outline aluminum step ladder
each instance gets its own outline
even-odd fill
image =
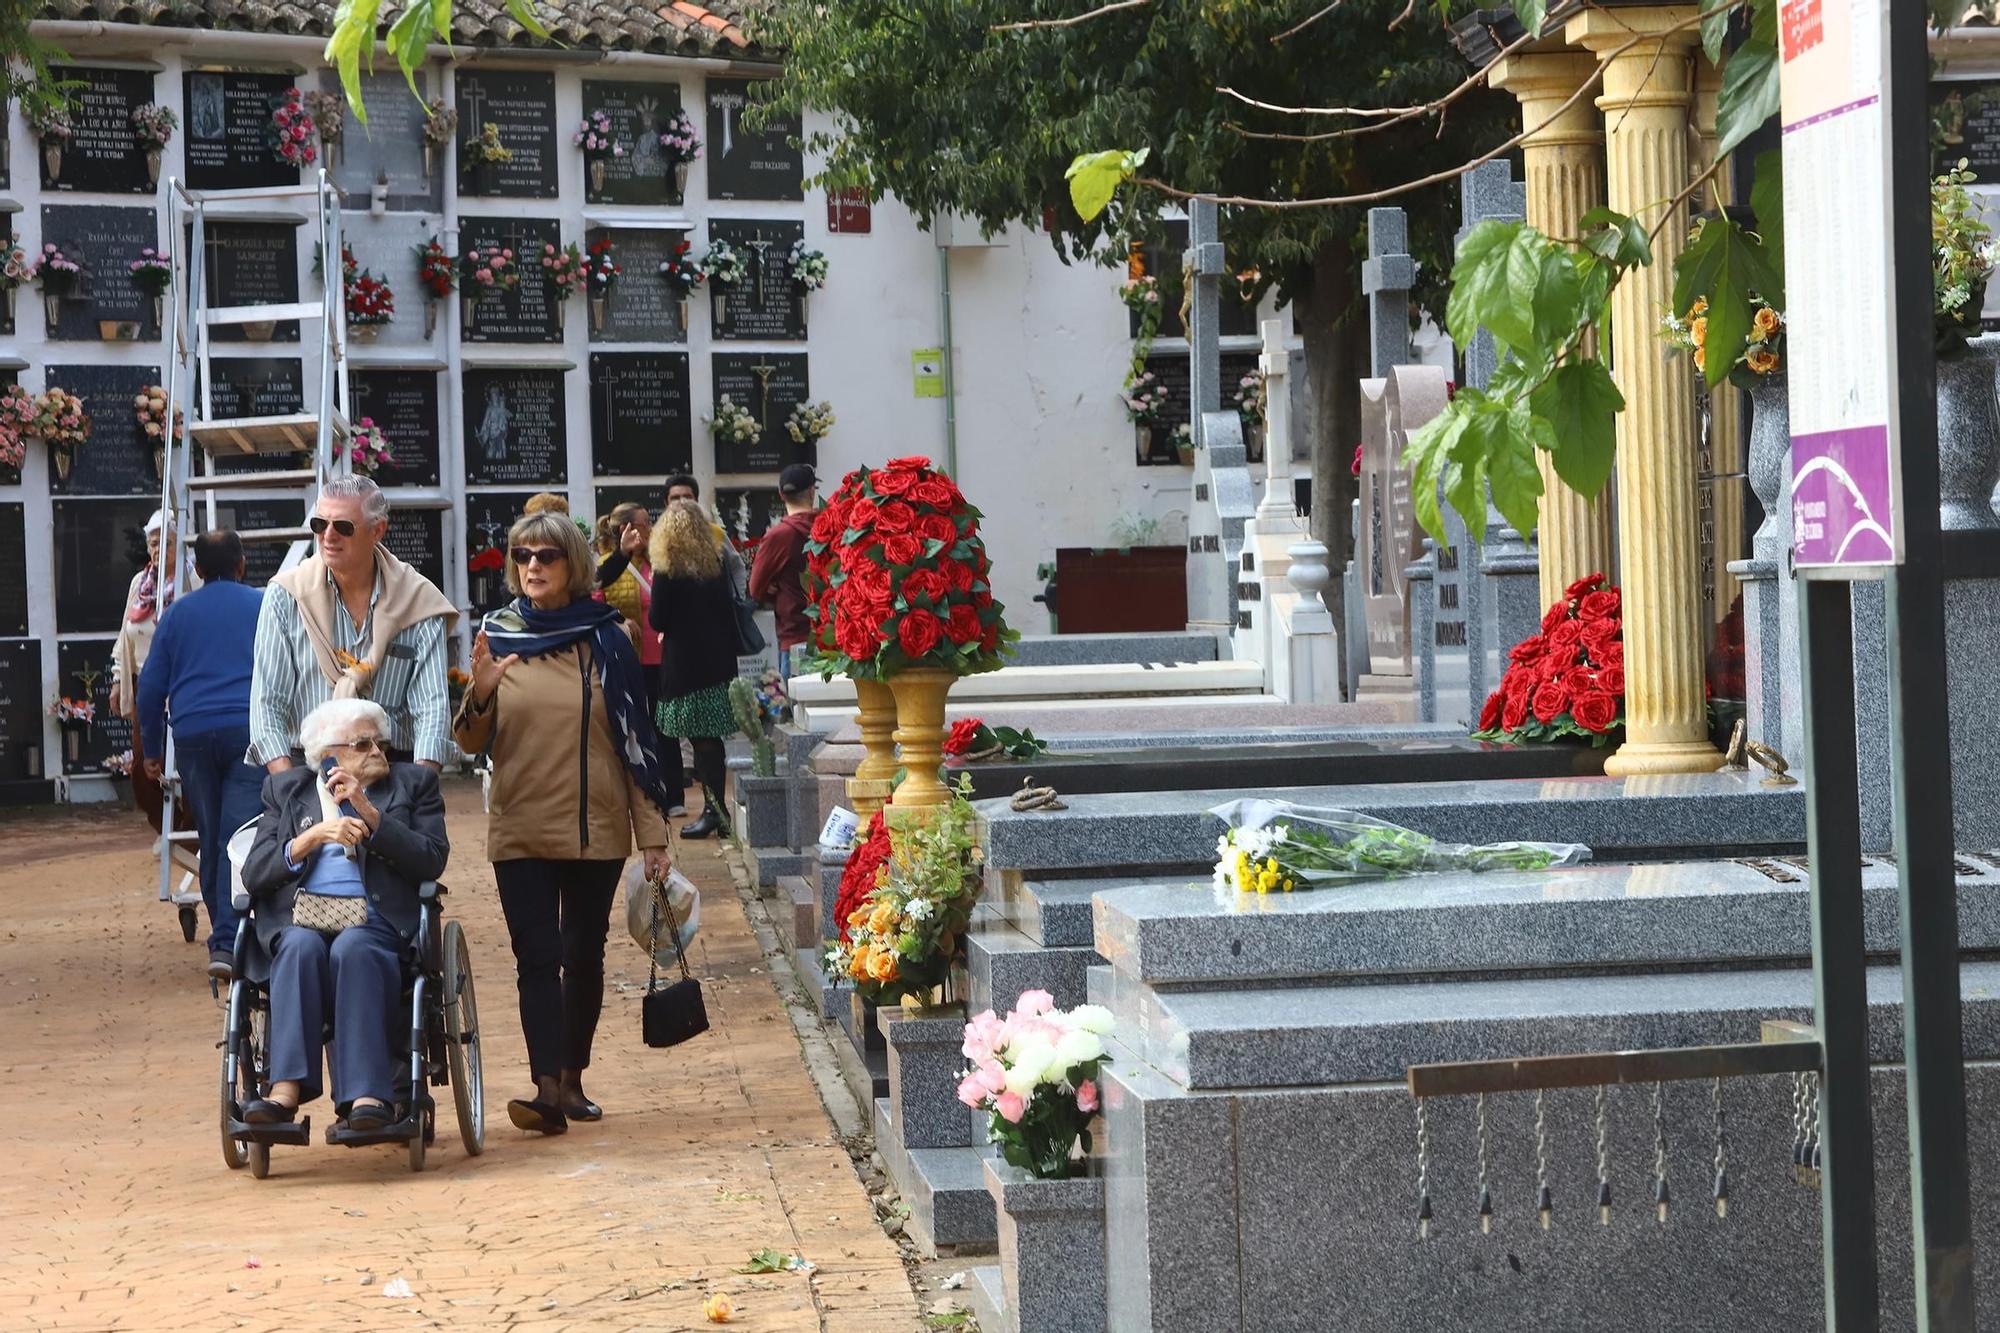
[[[343,274],[342,194],[322,168],[300,185],[255,189],[192,191],[170,177],[164,192],[172,280],[166,304],[172,341],[166,386],[171,421],[184,421],[184,438],[169,429],[162,454],[160,508],[172,518],[178,541],[218,526],[221,492],[254,491],[259,499],[297,497],[298,524],[237,531],[244,544],[284,543],[287,549],[280,570],[293,568],[310,553],[312,534],[307,524],[321,488],[329,479],[351,475],[346,307]],[[210,306],[206,269],[209,221],[229,221],[231,205],[314,199],[323,289],[317,300],[258,306]],[[211,359],[215,327],[295,320],[318,325],[320,371],[313,410],[267,416],[216,416]],[[197,833],[174,828],[176,801],[182,791],[170,732],[162,762],[162,833],[157,845],[160,899],[178,907],[185,937],[193,941],[199,905]],[[169,569],[163,541],[156,576],[160,586],[186,592],[186,561],[177,556]],[[224,471],[218,459],[284,455],[269,468]]]

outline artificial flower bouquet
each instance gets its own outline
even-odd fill
[[[1473,846],[1440,842],[1419,832],[1368,815],[1344,809],[1308,807],[1268,799],[1238,799],[1209,811],[1229,825],[1216,844],[1215,888],[1224,895],[1281,893],[1355,884],[1362,881],[1449,871],[1531,871],[1576,864],[1589,858],[1589,848],[1578,844],[1507,842]]]
[[[1728,373],[1731,384],[1746,389],[1782,370],[1785,323],[1781,313],[1759,297],[1751,297],[1751,322],[1742,347],[1735,350]],[[1669,345],[1691,354],[1695,370],[1705,373],[1708,355],[1708,299],[1696,297],[1684,318],[1670,313],[1661,319],[1660,334]]]
[[[0,290],[13,291],[33,280],[33,269],[24,251],[17,245],[0,252]]]
[[[870,816],[857,832],[848,857],[837,892],[834,918],[836,930],[835,939],[828,941],[829,959],[837,956],[832,951],[850,941],[850,920],[855,919],[856,910],[878,886],[891,852],[891,845],[887,823],[878,811]]]
[[[809,247],[804,240],[795,241],[788,254],[794,281],[802,293],[808,294],[826,287],[830,269],[828,258],[823,252]]]
[[[135,418],[149,444],[156,449],[164,446],[168,415],[168,395],[163,385],[145,385],[134,398]],[[173,436],[177,441],[183,433],[182,413],[177,409],[173,413]]]
[[[1134,376],[1121,397],[1129,419],[1133,424],[1144,427],[1152,427],[1162,423],[1167,402],[1166,391],[1155,372],[1143,371]]]
[[[830,403],[823,401],[817,404],[801,403],[794,407],[785,424],[786,432],[795,443],[802,445],[812,445],[829,434],[835,423],[835,417]]]
[[[579,263],[580,284],[589,297],[604,297],[622,275],[622,268],[616,261],[616,244],[609,236],[603,236],[589,244]]]
[[[359,418],[352,432],[348,446],[348,454],[352,469],[356,474],[373,477],[383,468],[393,465],[393,454],[382,430],[369,416]]]
[[[446,299],[457,286],[457,274],[452,258],[438,239],[434,238],[414,248],[418,258],[418,274],[420,284],[431,299]]]
[[[266,138],[274,159],[296,169],[312,164],[318,155],[313,141],[312,119],[303,103],[301,91],[295,87],[289,87],[272,99],[271,115],[266,127]]]
[[[81,270],[81,265],[54,243],[45,243],[39,256],[34,262],[30,270],[33,278],[47,295],[65,295],[72,290]]]
[[[616,137],[614,126],[608,113],[600,109],[591,112],[581,121],[572,136],[573,145],[582,149],[587,158],[623,157],[623,149]]]
[[[26,456],[25,438],[33,434],[37,412],[35,397],[17,383],[0,388],[0,466],[17,470],[22,467]]]
[[[695,125],[685,109],[676,109],[672,116],[658,132],[658,143],[670,167],[695,161],[702,156],[703,143]]]
[[[936,817],[902,826],[875,873],[877,884],[844,918],[845,938],[831,946],[827,955],[828,976],[847,978],[864,997],[878,1005],[895,1003],[905,997],[924,998],[945,981],[969,923],[980,885],[980,854],[975,841],[976,816],[969,799],[970,779],[964,778]]]
[[[1500,685],[1485,701],[1474,738],[1515,743],[1578,737],[1602,748],[1623,728],[1624,675],[1620,592],[1599,572],[1574,582],[1544,616],[1541,633],[1514,646]]]
[[[1006,726],[992,727],[979,718],[961,718],[953,723],[941,749],[948,760],[955,758],[963,762],[975,762],[1003,756],[1018,760],[1031,759],[1048,750],[1048,742],[1034,736],[1031,729],[1017,729]]]
[[[776,724],[785,720],[791,707],[785,680],[774,667],[765,667],[755,681],[755,699],[760,715],[767,723]]]
[[[659,263],[658,270],[659,275],[679,297],[685,298],[704,282],[706,276],[698,261],[691,256],[691,243],[685,240],[677,243],[671,255]]]
[[[50,713],[63,728],[86,730],[93,724],[95,717],[95,703],[88,699],[78,699],[65,696],[57,699],[50,706]]]
[[[514,155],[501,141],[498,123],[483,123],[479,133],[465,144],[463,154],[466,164],[474,166],[496,166],[512,162]],[[434,117],[427,125],[427,132],[438,123]]]
[[[1986,220],[1983,206],[1966,188],[1975,178],[1964,158],[1932,181],[1931,198],[1935,339],[1937,355],[1948,356],[1964,351],[1968,339],[1980,332],[1987,285],[1996,267],[2000,267],[2000,240]]]
[[[453,141],[456,136],[458,121],[456,108],[448,103],[441,96],[430,100],[425,106],[424,138],[432,148],[439,148]],[[494,138],[497,143],[497,126]]]
[[[1006,1162],[1041,1179],[1062,1179],[1082,1174],[1092,1141],[1088,1127],[1100,1105],[1099,1077],[1108,1060],[1102,1039],[1114,1026],[1111,1012],[1100,1006],[1086,1004],[1067,1011],[1055,1008],[1052,995],[1043,990],[1024,991],[1004,1020],[988,1009],[966,1023],[962,1052],[970,1064],[961,1077],[957,1098],[969,1108],[988,1114],[988,1140],[999,1145]]]
[[[714,416],[709,419],[712,436],[718,442],[750,446],[761,442],[762,426],[746,409],[735,403],[726,393],[718,399]]]
[[[172,269],[169,259],[152,247],[143,247],[138,258],[129,262],[128,271],[133,284],[153,298],[163,297],[172,283]]]
[[[513,290],[519,285],[520,274],[514,251],[510,248],[497,245],[474,246],[465,252],[461,261],[464,272],[464,285],[467,290],[482,295]]]
[[[733,288],[748,277],[749,259],[726,240],[712,239],[700,262],[700,267],[712,285],[726,289]]]
[[[582,289],[585,281],[583,256],[575,243],[571,242],[565,247],[559,247],[553,243],[544,243],[541,264],[547,281],[557,301],[565,300],[571,293]]]
[[[134,109],[130,117],[136,139],[143,148],[149,151],[161,151],[167,146],[178,126],[177,114],[171,109],[149,101]]]
[[[393,320],[395,307],[393,290],[388,282],[377,277],[367,270],[360,270],[346,284],[345,294],[348,325],[363,327],[379,327]]]

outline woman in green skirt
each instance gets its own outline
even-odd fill
[[[654,585],[648,618],[661,637],[659,728],[665,737],[689,739],[693,752],[695,773],[705,792],[701,815],[680,830],[685,838],[706,838],[720,829],[725,760],[723,740],[736,731],[726,689],[736,672],[737,631],[734,607],[723,571],[720,535],[692,501],[672,501],[650,537],[650,558]]]

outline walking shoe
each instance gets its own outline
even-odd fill
[[[216,949],[210,951],[207,973],[208,978],[214,981],[226,983],[233,981],[233,953],[227,950]]]
[[[510,1120],[516,1127],[545,1134],[561,1134],[567,1130],[567,1119],[560,1107],[537,1099],[512,1099],[506,1104]]]
[[[705,839],[713,835],[721,825],[720,819],[713,806],[706,807],[702,815],[681,828],[681,837],[688,839]]]
[[[669,807],[666,813],[668,817],[685,817],[688,813],[685,803],[675,803]]]

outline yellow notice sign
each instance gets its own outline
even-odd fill
[[[943,360],[944,353],[942,348],[915,349],[912,354],[914,395],[918,399],[944,397]]]

